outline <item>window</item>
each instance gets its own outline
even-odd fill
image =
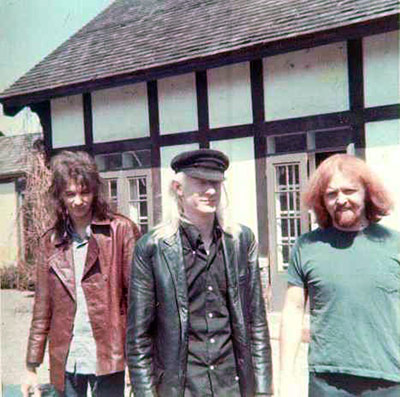
[[[307,179],[307,154],[299,154],[275,156],[267,159],[269,201],[270,239],[270,243],[272,259],[278,272],[285,270],[289,262],[290,252],[298,236],[309,229],[308,215],[302,206],[301,199],[301,195],[305,188],[305,183]]]
[[[147,180],[145,176],[143,177],[138,177],[128,178],[129,188],[129,215],[131,219],[135,220],[138,225],[143,233],[147,233],[149,226],[149,220],[148,211]]]
[[[108,193],[109,200],[111,207],[114,212],[118,212],[118,180],[116,179],[107,179],[106,181]]]
[[[153,224],[153,211],[151,191],[150,151],[148,150],[122,152],[96,156],[96,161],[102,176],[106,183],[108,197],[113,211],[123,214],[133,220],[138,226],[142,233],[146,233]]]

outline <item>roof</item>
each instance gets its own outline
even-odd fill
[[[1,94],[0,100],[45,91],[50,92],[58,88],[95,81],[99,79],[112,78],[158,67],[177,64],[191,59],[202,58],[234,51],[239,51],[257,45],[266,45],[281,40],[343,27],[399,14],[399,0],[230,0],[116,0],[116,1]]]
[[[41,134],[36,133],[34,134],[30,134],[10,136],[0,136],[0,179],[19,176],[25,173],[28,169],[27,160],[27,156],[32,149],[35,141],[41,138]]]

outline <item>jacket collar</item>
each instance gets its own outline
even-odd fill
[[[65,286],[72,298],[76,301],[76,296],[75,275],[74,271],[72,246],[66,243],[66,241],[53,235],[52,240],[56,249],[54,254],[48,259],[51,267]],[[88,248],[86,261],[83,276],[84,277],[96,263],[101,254],[99,247],[99,243],[103,236],[96,234],[96,226],[105,226],[110,225],[111,219],[102,220],[94,219],[91,223],[91,231],[88,243]],[[111,247],[106,248],[111,250]],[[100,259],[100,264],[103,262]]]

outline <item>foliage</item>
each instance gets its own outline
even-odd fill
[[[18,264],[18,269],[20,276],[20,284],[17,288],[23,288],[29,286],[34,282],[35,269],[35,259],[39,257],[40,246],[39,245],[40,239],[43,234],[54,222],[54,216],[48,195],[51,181],[51,173],[48,167],[45,152],[38,144],[35,149],[29,152],[27,160],[28,168],[26,179],[26,184],[21,214],[23,221],[25,252],[25,261]]]
[[[18,264],[17,266],[13,265],[7,266],[0,268],[0,273],[1,289],[12,289],[33,290],[34,288],[33,277],[32,273],[33,269],[33,266],[26,266],[26,264]]]

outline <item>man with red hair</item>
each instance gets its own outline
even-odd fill
[[[281,333],[281,367],[280,396],[298,396],[299,392],[293,382],[294,363],[301,338],[302,324],[306,299],[310,299],[311,337],[309,355],[309,397],[382,396],[389,397],[400,396],[400,233],[378,224],[379,220],[390,212],[392,201],[380,182],[363,161],[353,156],[340,154],[330,157],[322,163],[313,176],[304,198],[306,205],[315,212],[319,228],[300,237],[292,251],[288,274],[288,288],[282,316]]]

